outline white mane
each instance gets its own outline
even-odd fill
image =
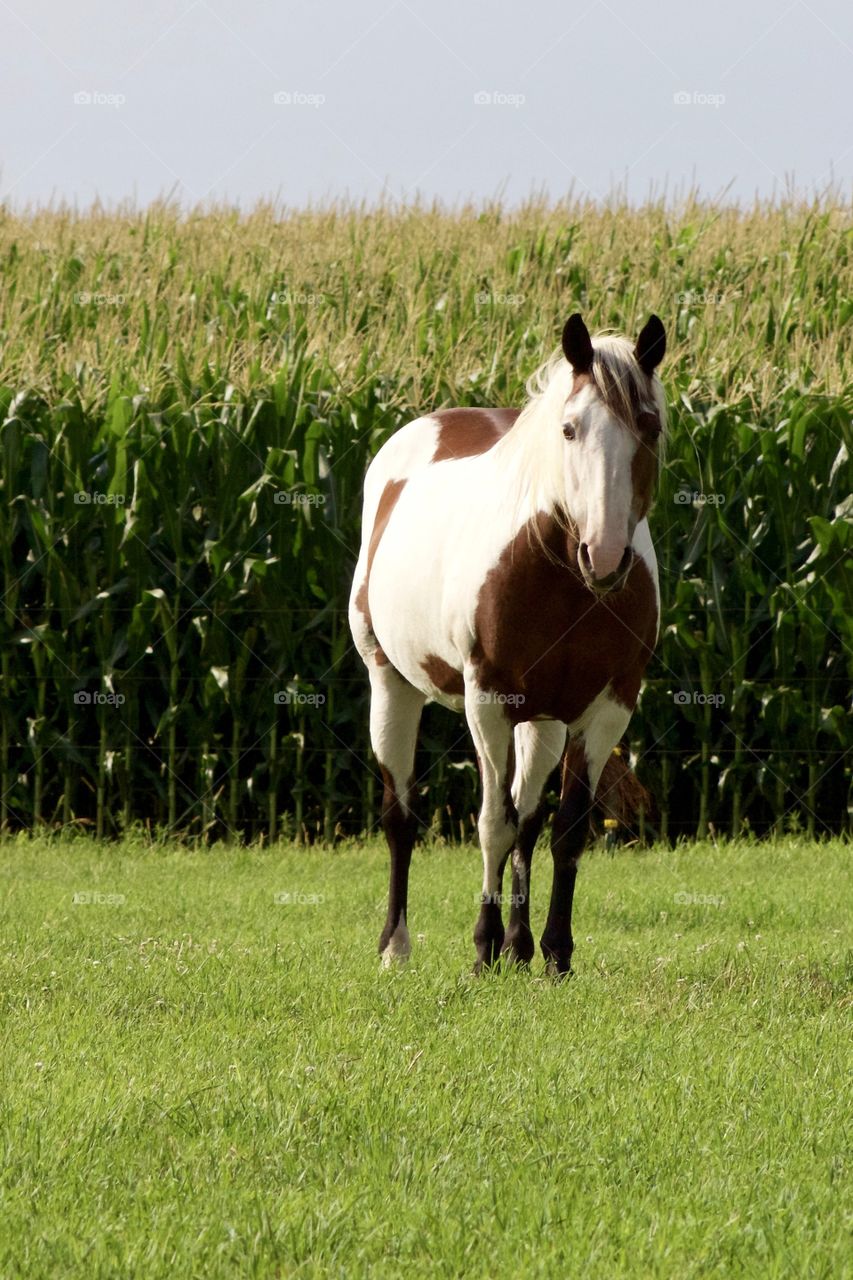
[[[565,403],[571,391],[574,373],[562,350],[558,350],[536,370],[527,383],[529,399],[513,426],[491,451],[492,457],[509,477],[517,509],[528,517],[539,511],[551,513],[565,505],[563,455],[565,443],[560,427]],[[648,398],[631,341],[618,335],[598,334],[593,339],[594,359],[591,373],[592,381],[605,403],[629,431],[637,411]],[[666,402],[662,385],[656,374],[652,380],[652,407],[657,411],[663,430],[666,426]]]

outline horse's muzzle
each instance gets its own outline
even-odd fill
[[[582,575],[586,584],[594,593],[603,595],[621,590],[624,586],[633,564],[634,552],[630,546],[625,547],[624,553],[616,570],[605,577],[597,577],[594,573],[587,543],[581,543],[578,552],[578,560]]]

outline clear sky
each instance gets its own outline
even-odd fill
[[[0,197],[14,204],[135,200],[140,205],[169,192],[186,206],[221,198],[247,206],[263,195],[295,206],[332,197],[484,199],[500,193],[512,203],[540,190],[555,198],[570,191],[604,197],[621,185],[636,202],[653,190],[674,193],[694,183],[708,196],[727,188],[742,201],[783,192],[792,181],[806,193],[835,181],[849,195],[853,170],[853,4],[848,0],[652,0],[512,0],[327,0],[323,3],[258,0],[0,0],[3,64],[0,80]]]

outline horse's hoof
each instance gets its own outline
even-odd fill
[[[528,969],[535,953],[535,947],[532,935],[529,930],[525,931],[521,930],[512,933],[508,931],[504,941],[501,953],[502,958],[508,966]]]
[[[400,920],[395,930],[389,935],[384,934],[380,941],[380,952],[383,968],[399,967],[407,961],[411,952],[411,944],[408,930],[404,921]]]

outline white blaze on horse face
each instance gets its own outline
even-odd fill
[[[619,568],[634,531],[633,500],[631,465],[637,445],[632,433],[611,413],[591,386],[586,386],[567,401],[562,425],[573,430],[575,438],[566,440],[564,448],[565,488],[568,509],[577,528],[579,543],[586,545],[592,574],[596,579],[606,579]]]

